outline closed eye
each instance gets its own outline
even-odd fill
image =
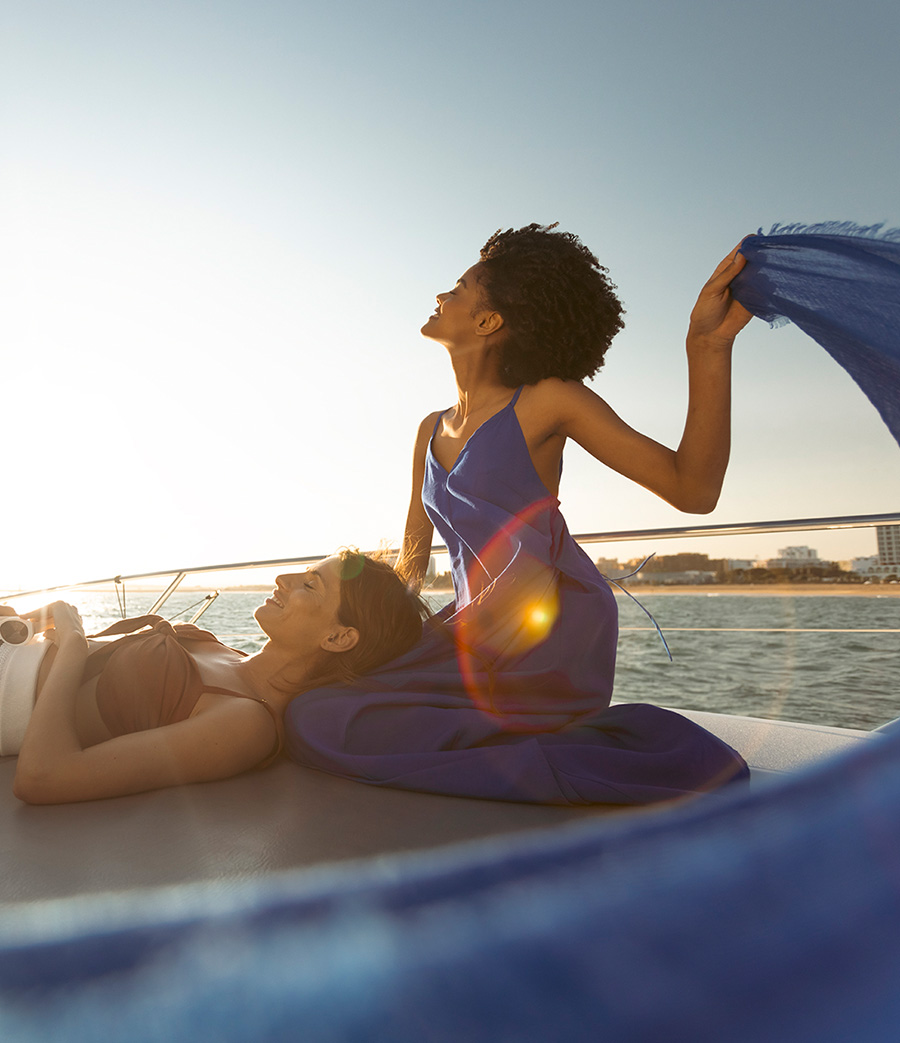
[[[306,572],[308,578],[304,584],[305,587],[314,591],[315,592],[320,593],[324,587],[324,583],[321,576],[316,570],[311,569]]]

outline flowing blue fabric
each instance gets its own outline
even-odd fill
[[[775,324],[790,320],[819,343],[851,375],[881,415],[895,439],[900,443],[900,229],[884,230],[882,225],[863,227],[847,223],[832,222],[823,224],[774,226],[769,234],[745,238],[741,250],[749,262],[731,285],[735,298],[755,315]]]
[[[18,1043],[87,1043],[118,1039],[139,1043],[311,1040],[320,1043],[496,1043],[500,1040],[583,1043],[881,1043],[896,1039],[900,1020],[900,733],[896,728],[850,753],[779,783],[727,791],[659,813],[595,820],[585,825],[450,849],[210,887],[183,887],[0,909],[0,1038]]]
[[[428,450],[422,499],[449,552],[456,598],[410,653],[348,686],[306,691],[291,703],[285,716],[287,749],[293,758],[306,765],[363,782],[450,795],[554,804],[641,804],[672,799],[747,777],[746,764],[729,746],[680,714],[647,704],[631,703],[610,707],[618,632],[616,597],[591,560],[569,534],[556,497],[550,495],[535,470],[515,411],[519,393],[472,434],[450,472]]]

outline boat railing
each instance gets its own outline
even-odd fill
[[[582,545],[679,539],[830,530],[842,530],[900,524],[900,513],[861,515],[779,520],[583,533],[574,534],[574,538]],[[137,573],[123,574],[33,590],[7,592],[6,597],[22,597],[56,592],[82,590],[112,585],[118,594],[120,615],[127,615],[126,587],[130,584],[169,580],[149,610],[150,613],[159,613],[188,577],[198,580],[207,575],[255,570],[291,568],[311,564],[324,559],[327,553],[190,566]],[[188,610],[196,610],[190,618],[191,623],[199,619],[218,597],[219,591],[213,589]],[[434,556],[447,553],[444,545],[434,544],[431,549]]]

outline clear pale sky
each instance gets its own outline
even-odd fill
[[[578,233],[610,269],[627,309],[627,325],[593,385],[628,422],[672,446],[679,440],[685,407],[684,334],[693,300],[714,265],[744,235],[778,221],[852,220],[900,225],[898,104],[900,8],[894,0],[584,2],[273,2],[269,0],[33,0],[5,6],[0,23],[0,235],[4,544],[0,588],[59,583],[115,574],[399,542],[408,501],[412,440],[420,417],[455,400],[445,349],[418,335],[438,292],[452,285],[494,229],[541,221]],[[850,378],[800,331],[753,322],[736,345],[733,459],[718,509],[702,519],[683,515],[569,447],[561,497],[572,532],[895,511],[899,507],[900,449]],[[804,542],[835,558],[874,552],[874,536],[805,534],[708,545],[710,553],[749,556]]]

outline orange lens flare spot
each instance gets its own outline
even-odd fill
[[[549,598],[532,606],[526,611],[525,620],[525,628],[532,644],[537,644],[544,640],[555,622],[558,608],[555,598]]]
[[[531,610],[528,617],[528,621],[531,626],[535,628],[540,628],[546,625],[548,617],[547,611],[540,607],[536,607]]]

